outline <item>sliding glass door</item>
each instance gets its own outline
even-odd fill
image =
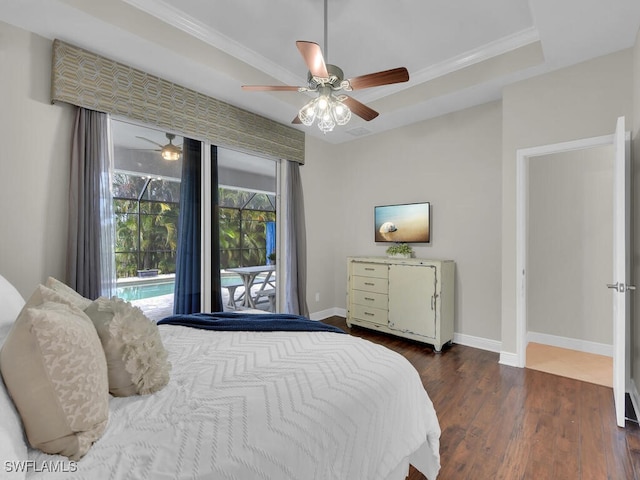
[[[138,306],[151,318],[157,320],[177,311],[181,313],[252,308],[275,311],[276,281],[275,267],[276,238],[277,162],[241,153],[122,121],[112,120],[113,156],[113,197],[116,226],[116,241],[115,245],[117,288],[116,294]],[[265,266],[265,271],[250,279],[228,269]],[[178,147],[179,155],[163,157],[163,149],[168,145]]]

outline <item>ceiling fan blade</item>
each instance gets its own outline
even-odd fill
[[[154,144],[161,148],[163,147],[163,145],[147,138],[139,136],[136,136],[136,138],[138,138]]]
[[[409,80],[409,74],[406,68],[402,67],[356,77],[348,80],[352,90],[356,90],[361,89],[391,84],[405,82]]]
[[[357,115],[367,121],[373,120],[375,118],[379,115],[379,113],[360,102],[351,97],[344,95],[345,98],[342,99],[342,103],[346,104],[348,106],[352,113]]]
[[[293,119],[292,124],[302,124],[301,120],[300,120],[299,116],[297,116]]]
[[[309,70],[312,75],[313,76],[321,78],[328,78],[329,76],[320,46],[316,42],[300,41],[296,41],[296,46],[302,55]]]
[[[297,91],[302,87],[292,86],[288,86],[284,85],[280,86],[253,85],[243,85],[241,88],[248,91]]]

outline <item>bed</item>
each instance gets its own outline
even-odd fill
[[[415,369],[405,358],[384,347],[350,335],[327,331],[210,331],[175,325],[156,326],[172,367],[166,386],[151,394],[108,398],[108,421],[103,433],[78,461],[28,447],[20,417],[3,383],[0,395],[1,420],[0,431],[1,456],[7,478],[52,479],[287,479],[402,480],[407,474],[410,463],[431,480],[439,473],[439,424],[431,402]],[[24,302],[10,284],[0,277],[0,306],[0,346],[4,341]]]

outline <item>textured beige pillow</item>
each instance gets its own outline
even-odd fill
[[[46,287],[52,289],[59,295],[65,299],[65,303],[72,304],[81,310],[85,310],[92,302],[92,300],[86,298],[64,283],[52,277],[48,277],[46,283]]]
[[[102,343],[107,361],[110,394],[117,396],[127,396],[139,394],[151,394],[161,389],[168,383],[171,366],[167,359],[167,353],[162,343],[157,325],[146,317],[140,309],[116,297],[109,299],[100,297],[84,311],[92,320]]]
[[[33,447],[48,453],[66,455],[75,461],[85,455],[93,443],[103,434],[108,418],[108,385],[106,361],[96,331],[88,317],[81,311],[65,304],[48,301],[39,304],[43,291],[39,287],[24,307],[0,351],[0,370],[7,388],[21,416],[29,442]]]

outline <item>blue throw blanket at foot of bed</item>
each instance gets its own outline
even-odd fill
[[[177,314],[165,318],[157,322],[159,324],[176,325],[211,330],[254,331],[318,331],[344,333],[340,328],[317,321],[313,321],[301,316],[289,314],[250,314],[238,312],[217,312],[211,313]]]

